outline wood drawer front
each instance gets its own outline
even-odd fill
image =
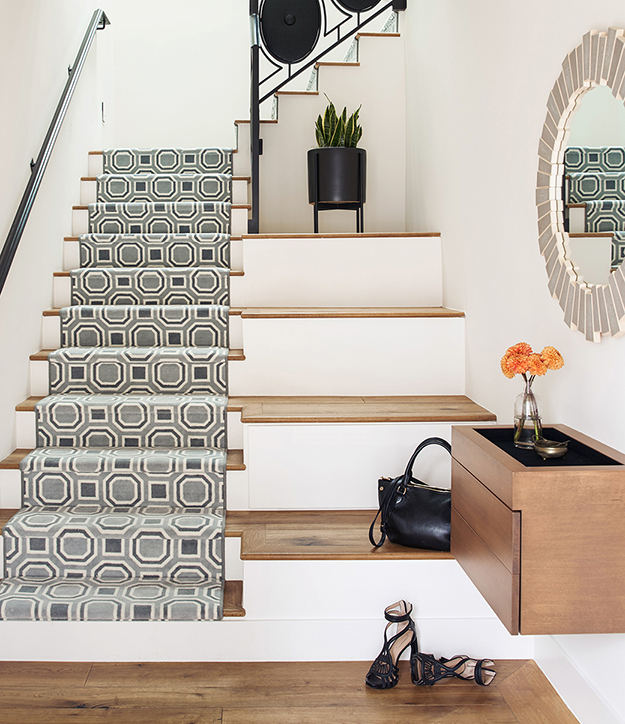
[[[451,552],[464,570],[510,633],[514,635],[519,633],[519,576],[512,574],[485,544],[452,505],[451,520]]]
[[[520,571],[520,512],[512,511],[456,460],[452,459],[452,505],[484,543],[512,574],[517,575]]]

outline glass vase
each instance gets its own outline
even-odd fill
[[[531,383],[528,381],[523,392],[516,397],[514,408],[514,446],[521,448],[533,448],[534,441],[538,438],[542,436],[542,423],[539,410],[540,409],[539,400],[535,395],[531,388]]]

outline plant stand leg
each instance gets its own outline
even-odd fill
[[[315,234],[319,233],[318,230],[318,205],[316,201],[314,204],[314,232]]]

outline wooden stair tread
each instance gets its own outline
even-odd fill
[[[286,96],[318,96],[320,91],[296,90],[281,90],[275,92],[274,95],[277,96],[283,95]]]
[[[305,423],[408,422],[483,422],[496,421],[495,415],[463,395],[451,396],[394,396],[380,397],[285,396],[229,397],[228,406],[229,411],[240,411],[242,423]]]
[[[281,307],[266,307],[264,308],[244,308],[241,315],[243,319],[262,318],[382,318],[429,317],[450,318],[465,317],[464,312],[443,307],[323,307],[299,307],[295,308]]]
[[[610,238],[614,236],[614,232],[569,232],[569,238]]]
[[[226,511],[226,537],[241,537],[241,560],[250,560],[428,560],[453,559],[452,553],[408,548],[387,542],[379,549],[373,548],[368,538],[369,528],[376,514],[376,510],[330,510],[308,511]]]
[[[328,238],[418,238],[441,237],[441,232],[375,232],[353,233],[323,233],[284,233],[262,234],[244,234],[242,238],[247,239],[305,239]]]
[[[228,361],[244,361],[246,358],[243,349],[230,349],[228,355]],[[56,350],[41,350],[38,352],[30,355],[29,359],[32,361],[46,361],[50,353]]]
[[[276,124],[278,123],[278,119],[261,119],[260,122],[262,124]],[[234,121],[235,126],[236,125],[241,124],[250,124],[250,119],[239,119]]]
[[[352,396],[348,397],[318,396],[257,396],[253,397],[231,396],[228,400],[228,412],[241,412],[242,423],[358,422],[496,422],[496,416],[464,395],[443,395],[438,396]],[[44,398],[39,396],[32,396],[16,406],[16,411],[32,412],[36,402]]]
[[[27,454],[31,452],[31,449],[16,449],[0,462],[0,470],[19,469],[19,465],[21,461]],[[227,450],[227,470],[245,470],[246,468],[244,461],[244,453],[242,449]]]
[[[363,32],[356,34],[356,39],[363,37],[401,37],[401,33],[394,33],[372,32]]]
[[[224,580],[223,617],[243,617],[247,614],[242,604],[243,598],[243,581],[239,580]]]
[[[348,62],[338,61],[334,62],[330,61],[320,61],[315,64],[315,68],[324,67],[340,66],[349,67],[357,67],[361,66],[359,62]]]

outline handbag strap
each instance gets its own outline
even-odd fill
[[[451,456],[451,445],[444,439],[437,437],[430,437],[420,443],[411,457],[406,467],[403,477],[404,484],[408,484],[412,477],[412,471],[415,460],[421,451],[428,446],[434,444],[439,445],[446,449]]]
[[[388,487],[384,497],[380,504],[379,509],[369,529],[369,539],[372,545],[377,548],[381,547],[386,539],[386,523],[390,512],[396,503],[396,494],[401,489],[405,490],[405,486],[413,479],[412,474],[412,469],[415,461],[420,452],[426,447],[430,445],[435,444],[442,446],[451,454],[451,445],[444,439],[437,437],[431,437],[421,442],[412,455],[408,463],[404,474],[394,479]],[[374,537],[374,530],[376,522],[379,516],[381,516],[380,527],[381,537],[377,543]]]

